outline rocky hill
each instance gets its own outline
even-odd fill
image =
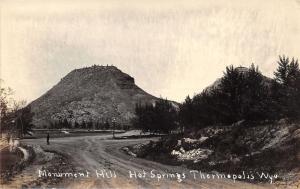
[[[135,104],[139,102],[144,103],[154,103],[158,98],[154,97],[135,85],[134,78],[125,73],[124,73],[114,66],[94,66],[75,70],[74,70],[61,79],[61,81],[51,89],[39,98],[30,104],[32,113],[34,111],[33,124],[39,128],[50,125],[51,122],[66,119],[70,122],[74,123],[75,121],[79,123],[83,121],[102,122],[107,121],[111,122],[114,117],[116,122],[122,124],[128,124],[134,115]]]

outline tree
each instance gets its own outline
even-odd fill
[[[92,120],[89,120],[87,123],[87,129],[89,130],[93,128],[93,124]]]
[[[75,120],[74,127],[76,129],[80,128],[80,126],[78,122],[76,121]]]
[[[292,60],[289,65],[288,68],[288,86],[289,86],[295,89],[299,89],[300,86],[298,85],[300,74],[299,66],[298,61],[293,58],[292,59]]]
[[[83,129],[87,129],[87,125],[85,121],[83,120],[81,124],[81,128]]]
[[[269,106],[270,90],[266,83],[268,79],[263,76],[260,72],[259,69],[252,64],[248,71],[248,72],[245,73],[245,77],[244,86],[245,90],[243,94],[242,95],[242,114],[244,119],[247,120],[261,120],[265,119],[270,115],[267,115],[269,111]]]
[[[160,99],[154,104],[147,104],[143,105],[140,103],[137,104],[135,110],[136,116],[133,121],[133,123],[135,127],[140,129],[143,131],[148,131],[154,133],[162,132],[163,133],[169,133],[177,127],[177,112],[175,108],[167,99]]]
[[[288,57],[283,56],[279,56],[278,67],[276,71],[274,73],[275,78],[274,78],[276,82],[273,83],[273,96],[278,102],[278,108],[281,113],[282,117],[289,117],[295,119],[300,119],[300,104],[299,100],[300,94],[300,73],[298,61],[293,58],[292,58],[291,62]]]
[[[283,56],[279,56],[279,61],[277,62],[279,66],[278,67],[276,71],[275,73],[274,71],[275,79],[276,81],[281,84],[285,86],[288,85],[289,81],[289,72],[288,74],[289,68],[289,58],[284,56],[283,54]]]
[[[232,66],[227,67],[222,78],[220,79],[220,83],[207,89],[196,95],[191,100],[188,96],[184,102],[180,107],[180,112],[179,112],[181,124],[185,124],[187,126],[201,128],[210,125],[214,125],[218,124],[225,125],[231,124],[240,120],[262,120],[267,118],[269,113],[270,95],[269,88],[267,84],[270,81],[262,75],[257,66],[256,68],[253,63],[250,68],[240,67],[236,68]]]
[[[0,132],[2,132],[2,130],[7,129],[8,123],[8,122],[12,121],[8,118],[11,117],[8,115],[10,111],[9,108],[9,103],[11,99],[12,93],[13,95],[13,90],[9,87],[3,87],[3,80],[0,79],[0,122],[1,130]]]
[[[110,124],[109,124],[108,120],[106,120],[104,125],[104,129],[109,129],[110,128]]]
[[[28,134],[31,135],[30,131],[32,131],[33,124],[31,123],[33,118],[34,114],[35,113],[31,112],[31,107],[29,106],[26,107],[21,109],[16,112],[16,117],[15,119],[17,127],[21,134],[22,135]]]
[[[184,127],[194,125],[194,115],[195,111],[193,105],[192,98],[191,100],[190,96],[187,96],[184,102],[180,105],[179,118],[180,123],[182,131],[184,130]]]
[[[24,108],[26,104],[26,101],[22,100],[20,101],[16,101],[13,97],[13,95],[14,91],[9,87],[2,87],[4,86],[4,82],[0,78],[0,132],[7,131],[11,131],[11,132],[15,129],[25,132],[24,133],[24,135],[28,131],[29,131],[32,125],[30,124],[32,116],[30,114],[30,107],[26,108]],[[25,127],[21,130],[21,129],[21,125]],[[29,118],[29,123],[28,121]],[[22,120],[22,124],[21,123]]]
[[[159,99],[156,103],[154,109],[155,113],[154,115],[156,119],[154,119],[154,124],[155,122],[156,128],[153,130],[156,131],[166,133],[168,133],[176,128],[177,126],[176,121],[177,123],[177,112],[176,110],[170,102],[166,99]]]
[[[64,129],[69,127],[69,124],[67,119],[65,118],[59,123],[61,124],[59,124],[57,129],[61,129],[64,128]]]
[[[223,100],[226,100],[228,105],[228,110],[231,114],[230,118],[233,120],[229,120],[234,122],[240,120],[241,120],[243,110],[241,105],[242,103],[242,96],[245,91],[245,74],[236,69],[232,66],[228,66],[230,67],[226,67],[226,72],[224,72],[224,75],[221,80],[220,91],[225,94],[225,99]]]

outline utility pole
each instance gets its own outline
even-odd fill
[[[21,129],[22,127],[21,132],[21,138],[23,138],[24,131],[23,120],[22,122],[22,117],[19,117],[19,118],[21,122]]]

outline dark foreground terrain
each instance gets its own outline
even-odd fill
[[[293,187],[299,187],[300,174],[300,125],[297,123],[278,123],[259,125],[246,124],[244,123],[225,127],[210,127],[200,130],[187,132],[185,136],[179,135],[167,136],[156,142],[151,142],[147,144],[143,145],[128,146],[122,149],[130,155],[171,165],[183,165],[191,169],[201,169],[207,172],[212,172],[217,171],[221,173],[231,174],[238,173],[266,173],[272,175],[278,175],[278,178],[274,179],[276,183],[279,183]],[[257,179],[247,179],[247,182],[258,183],[268,182],[268,179],[255,178]]]
[[[22,171],[19,175],[15,176],[11,182],[4,184],[4,188],[37,187],[52,187],[50,186],[69,188],[135,188],[139,187],[144,188],[240,188],[273,188],[276,186],[267,183],[258,185],[244,182],[233,181],[232,179],[202,179],[198,177],[194,178],[188,169],[181,166],[172,166],[134,157],[125,153],[121,148],[128,145],[144,144],[150,141],[157,141],[159,138],[112,140],[110,135],[104,135],[100,136],[71,137],[65,138],[56,138],[50,141],[51,145],[46,145],[45,139],[27,139],[22,141],[25,145],[33,146],[36,152],[36,157],[33,163]],[[50,172],[80,172],[84,173],[89,172],[89,176],[77,178],[72,177],[62,178],[44,177],[39,177],[39,170],[44,170]],[[96,170],[101,175],[96,176]],[[171,177],[173,173],[176,177]]]

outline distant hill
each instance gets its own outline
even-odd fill
[[[93,66],[74,70],[65,76],[60,82],[39,98],[34,101],[30,104],[32,113],[34,111],[33,124],[37,127],[42,127],[50,125],[50,122],[66,119],[72,123],[76,122],[81,123],[82,121],[103,122],[107,121],[111,122],[114,117],[119,124],[129,124],[132,117],[134,117],[134,111],[136,103],[154,103],[159,99],[144,91],[135,84],[134,78],[125,73],[124,73],[114,66]]]
[[[204,89],[205,91],[209,92],[213,89],[215,88],[219,88],[220,87],[222,78],[219,78],[217,79],[210,85]],[[265,85],[268,87],[270,87],[272,82],[272,79],[265,76],[263,76],[264,80],[263,80]],[[235,68],[237,70],[241,73],[247,73],[249,69],[245,67],[240,66]]]

